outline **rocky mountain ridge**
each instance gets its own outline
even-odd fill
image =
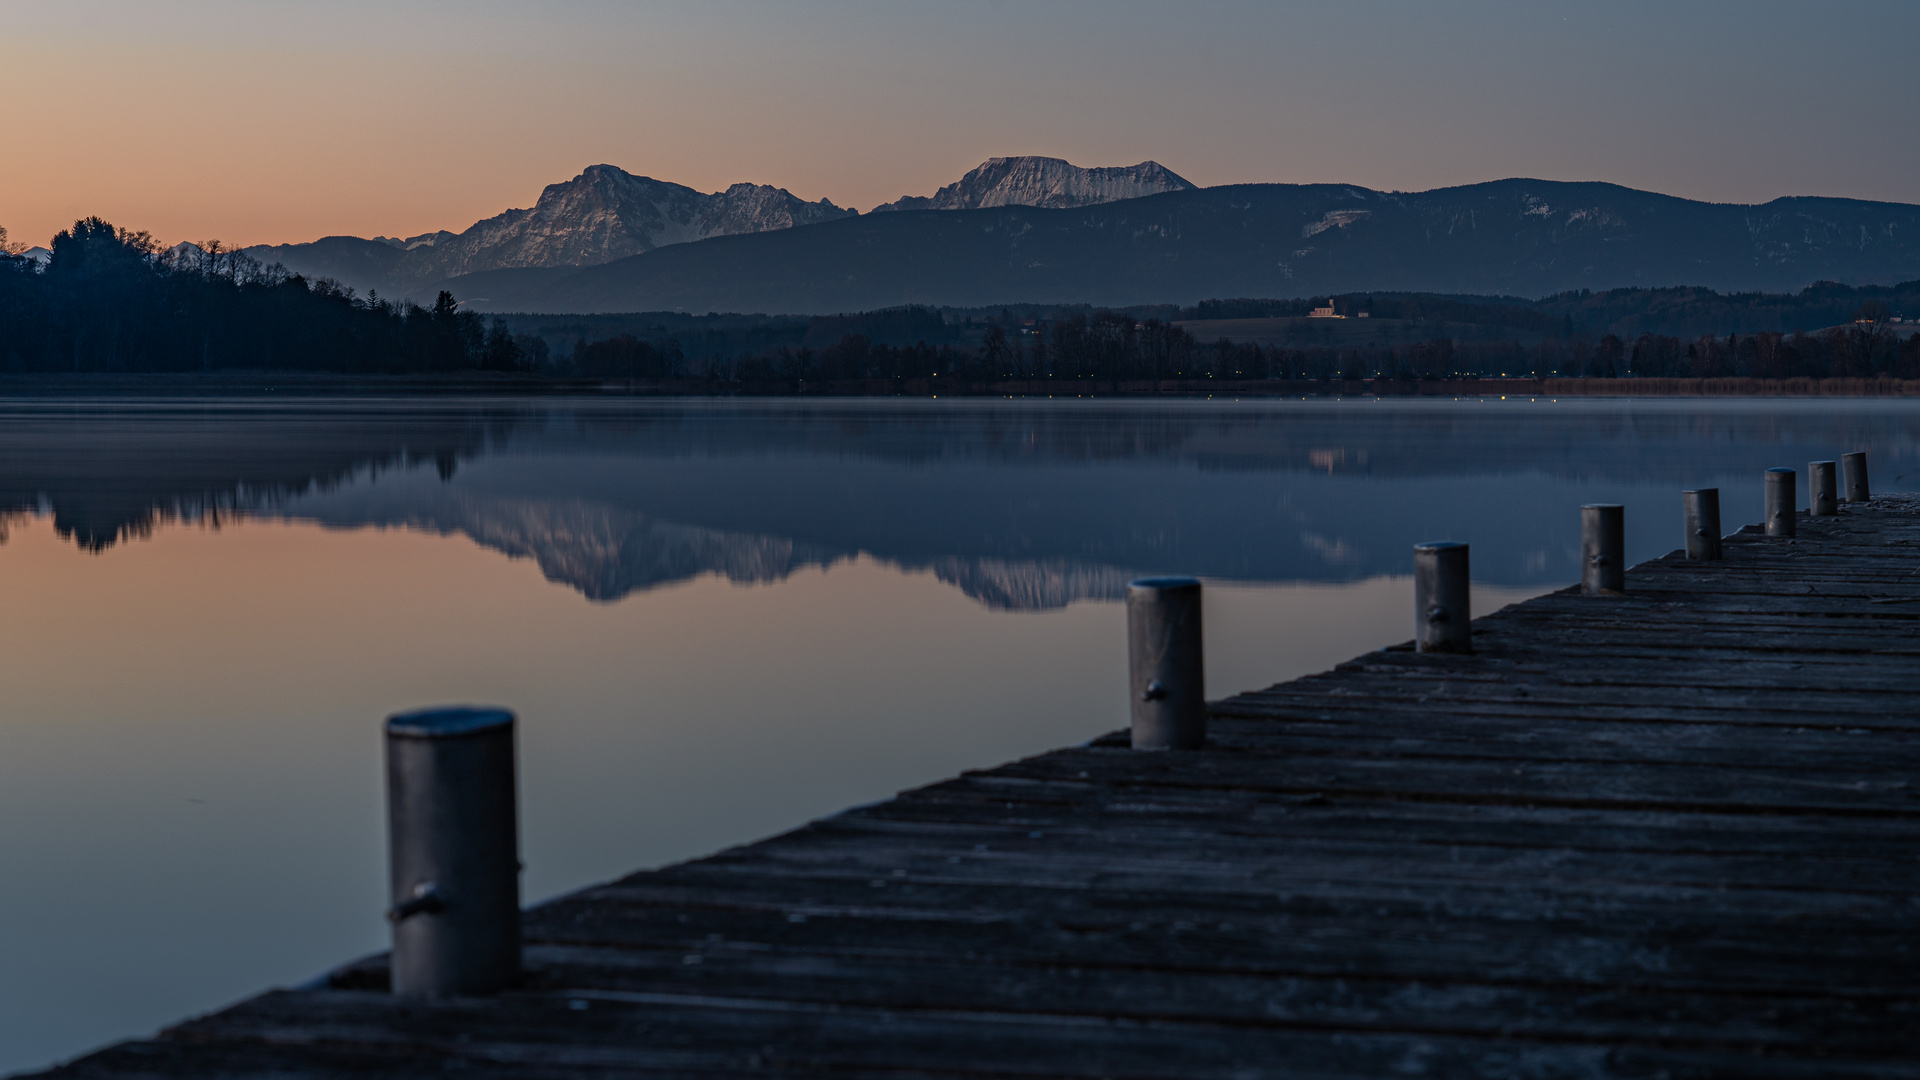
[[[449,279],[491,272],[591,267],[667,247],[711,238],[777,231],[857,216],[825,199],[809,203],[775,186],[741,183],[712,194],[602,164],[589,167],[573,179],[546,187],[532,208],[508,210],[457,233],[443,230],[402,238],[333,236],[302,244],[264,245],[247,249],[248,255],[310,277],[332,278],[359,289],[425,301]],[[1113,168],[1082,168],[1055,157],[992,158],[930,197],[904,197],[877,210],[960,209],[1003,206],[1080,207],[1170,191],[1193,190],[1195,186],[1154,161]]]
[[[942,187],[931,197],[903,196],[896,201],[875,207],[872,212],[915,210],[956,210],[1011,206],[1072,208],[1131,199],[1171,191],[1194,190],[1196,186],[1151,159],[1133,166],[1082,168],[1058,158],[1023,156],[991,159],[965,174],[959,181]]]
[[[481,311],[559,313],[709,311],[823,314],[918,305],[1191,303],[1212,297],[1302,297],[1360,290],[1529,296],[1624,287],[1701,286],[1725,292],[1794,292],[1818,280],[1880,285],[1920,278],[1920,206],[1792,196],[1760,205],[1704,203],[1606,184],[1513,179],[1420,192],[1377,191],[1346,184],[1194,186],[1151,161],[1124,168],[1083,169],[1056,158],[993,158],[930,197],[899,200],[868,214],[798,199],[781,188],[742,184],[712,195],[600,165],[545,191],[533,209],[508,211],[457,234],[441,232],[400,239],[338,237],[250,252],[299,273],[427,303],[442,288]]]
[[[492,270],[593,266],[664,247],[709,238],[775,230],[854,216],[826,199],[807,203],[781,187],[740,183],[712,195],[603,164],[589,167],[570,181],[546,186],[533,208],[508,210],[458,233],[441,231],[404,238],[329,237],[310,243],[248,248],[251,256],[311,276],[332,277],[352,285],[406,295],[458,276]]]
[[[806,228],[708,240],[584,269],[492,272],[448,283],[457,296],[487,298],[481,310],[552,313],[710,311],[827,314],[919,305],[973,307],[1026,303],[1187,304],[1210,298],[1319,296],[1357,292],[1406,292],[1535,297],[1580,290],[1697,285],[1723,292],[1795,292],[1821,280],[1862,285],[1920,280],[1920,205],[1792,196],[1757,205],[1699,202],[1608,184],[1514,179],[1421,192],[1386,192],[1339,184],[1225,185],[1069,209],[1011,205],[934,213],[872,213]]]

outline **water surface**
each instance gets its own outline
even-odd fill
[[[1920,407],[1896,402],[1350,402],[1129,404],[1016,402],[248,401],[0,402],[0,861],[0,1070],[40,1066],[383,947],[384,867],[378,721],[399,708],[458,701],[505,704],[521,714],[522,814],[528,900],[760,837],[915,784],[1092,737],[1124,723],[1122,586],[1143,573],[1193,573],[1208,579],[1208,681],[1215,696],[1309,672],[1410,635],[1409,545],[1442,537],[1471,541],[1480,612],[1577,579],[1578,505],[1624,502],[1633,560],[1678,546],[1678,491],[1718,484],[1728,529],[1759,517],[1760,470],[1870,449],[1878,487],[1910,489]]]

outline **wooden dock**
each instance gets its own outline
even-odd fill
[[[1205,751],[1141,754],[1114,736],[929,786],[759,843],[586,890],[527,911],[526,985],[499,997],[433,1004],[395,1000],[379,958],[338,971],[327,988],[276,991],[52,1071],[54,1077],[677,1076],[1371,1078],[1920,1077],[1920,500],[1895,496],[1800,524],[1798,540],[1768,539],[1752,528],[1728,537],[1724,563],[1687,563],[1676,554],[1633,568],[1625,598],[1555,593],[1477,620],[1471,657],[1376,651],[1330,672],[1217,702]]]

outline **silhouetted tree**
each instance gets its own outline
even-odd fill
[[[1869,300],[1856,309],[1842,339],[1844,374],[1862,376],[1873,374],[1883,367],[1883,355],[1888,352],[1892,338],[1886,305],[1878,300]]]
[[[1586,374],[1592,377],[1605,378],[1615,378],[1623,374],[1625,366],[1625,353],[1624,344],[1618,336],[1608,333],[1595,346]]]
[[[1009,363],[1011,356],[1004,329],[1000,323],[994,322],[985,333],[980,352],[980,359],[986,371],[994,375],[1012,374]]]

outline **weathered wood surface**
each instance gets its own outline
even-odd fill
[[[497,999],[421,1005],[391,998],[380,959],[343,969],[326,989],[275,992],[55,1070],[60,1078],[717,1075],[1191,1077],[1920,1077],[1920,500],[1895,497],[1802,524],[1795,542],[1735,533],[1723,564],[1690,564],[1671,556],[1632,569],[1625,598],[1556,593],[1478,620],[1472,657],[1380,650],[1323,674],[1217,703],[1205,751],[1135,754],[1118,735],[931,786],[740,849],[587,890],[527,912],[527,984]]]

